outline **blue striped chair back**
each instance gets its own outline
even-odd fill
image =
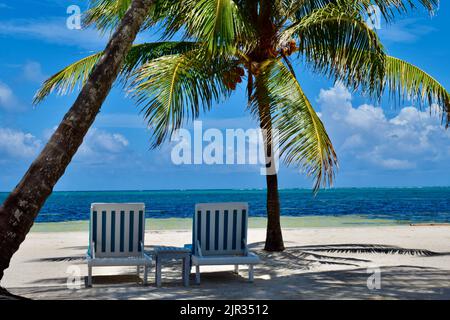
[[[197,255],[197,241],[200,245],[203,256],[212,255],[239,255],[245,253],[245,241],[247,237],[248,215],[248,203],[201,203],[195,205],[195,212],[193,222],[193,253]]]
[[[142,255],[140,243],[144,243],[145,229],[145,204],[141,203],[93,203],[91,206],[90,231],[89,243],[90,251],[95,250],[95,257],[130,257]],[[91,248],[91,243],[95,243],[94,248]]]

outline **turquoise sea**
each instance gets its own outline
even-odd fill
[[[341,188],[321,191],[315,197],[309,189],[289,189],[280,191],[281,205],[281,213],[285,216],[335,216],[356,215],[371,219],[383,219],[413,223],[428,222],[450,222],[450,187],[438,187],[434,188]],[[175,190],[171,191],[90,191],[68,192],[54,192],[40,212],[36,222],[54,222],[88,220],[89,216],[90,202],[144,202],[146,206],[146,216],[150,218],[187,218],[192,217],[195,203],[204,202],[216,202],[239,201],[249,202],[250,208],[250,216],[265,216],[265,203],[266,199],[265,190]],[[0,202],[6,197],[8,193],[0,193]]]

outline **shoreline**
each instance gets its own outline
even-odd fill
[[[394,220],[388,219],[373,219],[362,216],[350,215],[345,216],[303,216],[299,217],[285,216],[281,216],[281,224],[283,229],[320,228],[334,228],[353,227],[357,228],[364,227],[397,226],[408,226],[412,224],[407,221]],[[88,231],[89,220],[81,220],[79,221],[53,222],[39,222],[34,224],[30,232],[67,232]],[[146,218],[146,230],[192,230],[192,218]],[[267,218],[261,217],[249,217],[249,228],[255,229],[266,228]],[[422,222],[416,224],[421,225],[438,224],[433,222]]]
[[[95,192],[169,192],[179,192],[202,191],[264,191],[268,190],[264,187],[250,187],[246,188],[182,188],[178,189],[174,188],[162,189],[116,189],[94,190],[87,189],[81,190],[56,190],[52,193],[73,193],[88,192],[86,193]],[[393,186],[350,186],[334,187],[323,190],[324,191],[331,190],[335,190],[374,189],[450,189],[450,185],[436,185],[414,186],[407,186],[395,185]],[[305,191],[312,191],[312,189],[308,187],[288,187],[286,188],[280,187],[279,190],[282,191],[298,190]],[[0,194],[9,194],[12,190],[0,190]]]

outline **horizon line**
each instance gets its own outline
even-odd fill
[[[264,187],[265,188],[191,188],[169,189],[123,189],[89,190],[56,190],[51,193],[66,192],[137,192],[148,192],[171,191],[255,191],[253,190],[265,191],[268,189]],[[437,186],[375,186],[353,187],[333,187],[320,189],[319,192],[324,191],[334,190],[351,189],[419,189],[446,188],[450,188],[450,185],[444,186],[435,185]],[[303,190],[312,191],[312,188],[302,187],[294,188],[279,188],[280,191],[293,190]],[[0,193],[9,193],[13,191],[0,191]]]

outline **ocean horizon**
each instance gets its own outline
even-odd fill
[[[336,217],[359,216],[369,219],[381,219],[405,223],[450,223],[450,187],[393,187],[387,188],[373,187],[363,188],[335,188],[322,190],[315,196],[310,189],[280,189],[281,216],[298,217],[321,217],[332,216]],[[266,189],[192,189],[190,190],[133,190],[111,191],[55,191],[49,198],[37,217],[36,222],[60,222],[89,220],[90,204],[94,202],[144,202],[146,206],[146,218],[192,218],[195,204],[203,202],[248,202],[250,207],[249,213],[251,217],[266,217]],[[6,198],[9,192],[0,192],[0,202]]]

